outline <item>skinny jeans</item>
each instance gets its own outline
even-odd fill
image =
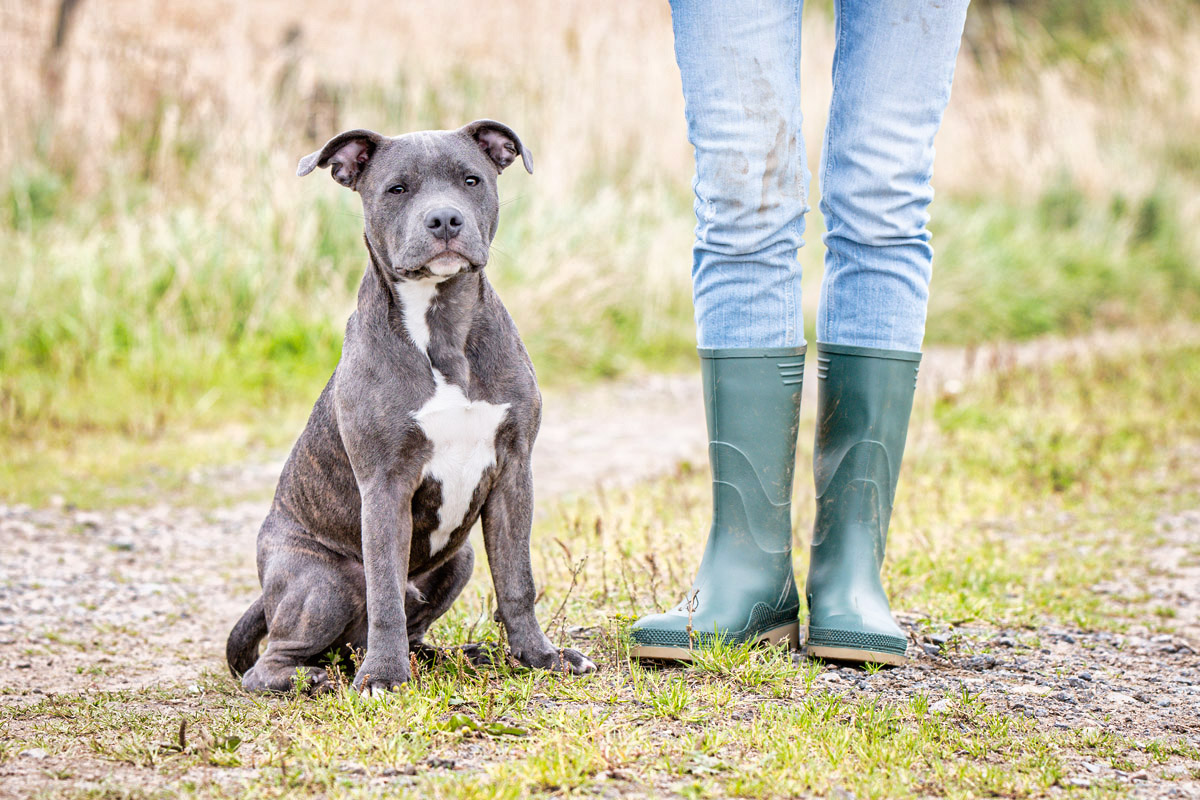
[[[698,344],[702,349],[799,346],[804,338],[798,247],[802,247],[810,178],[803,136],[800,96],[801,0],[671,0],[675,49],[682,80],[689,140],[695,149],[695,234],[692,269]],[[834,0],[836,35],[832,97],[819,168],[826,251],[816,330],[819,342],[919,352],[923,340],[933,256],[928,227],[935,139],[949,96],[969,0]]]

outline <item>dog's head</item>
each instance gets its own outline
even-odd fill
[[[532,173],[532,155],[508,126],[491,120],[479,120],[453,131],[423,131],[392,138],[361,128],[336,135],[319,150],[301,159],[296,173],[302,177],[317,168],[329,167],[335,181],[361,194],[368,242],[391,280],[449,277],[464,271],[478,270],[486,265],[498,222],[497,178],[504,169],[519,157],[528,172]]]

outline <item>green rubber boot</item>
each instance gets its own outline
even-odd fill
[[[690,660],[695,649],[711,644],[716,634],[728,643],[788,641],[798,646],[799,600],[792,567],[790,510],[805,347],[753,349],[700,349],[713,484],[713,521],[698,574],[684,601],[668,612],[640,618],[632,627],[633,655],[640,658]]]
[[[920,353],[837,345],[818,344],[818,417],[814,458],[817,510],[806,591],[809,613],[805,649],[809,657],[890,664],[904,664],[907,638],[894,620],[880,580],[888,529],[913,401]]]

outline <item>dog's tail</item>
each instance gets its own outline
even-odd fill
[[[227,661],[232,674],[238,678],[251,668],[258,659],[258,645],[268,632],[263,600],[260,595],[251,605],[235,625],[228,638],[226,651]]]

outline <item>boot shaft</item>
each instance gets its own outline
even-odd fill
[[[712,477],[713,521],[694,586],[712,588],[714,583],[777,586],[790,597],[795,592],[791,575],[791,502],[805,347],[792,348],[700,350]]]
[[[740,487],[755,483],[770,504],[777,505],[790,503],[793,481],[805,352],[805,346],[791,348],[735,349],[699,349],[713,481]]]
[[[821,344],[818,358],[818,415],[814,451],[814,479],[818,500],[827,493],[836,478],[840,485],[848,481],[869,481],[875,486],[873,493],[890,516],[906,441],[920,358],[920,353],[838,345]]]

